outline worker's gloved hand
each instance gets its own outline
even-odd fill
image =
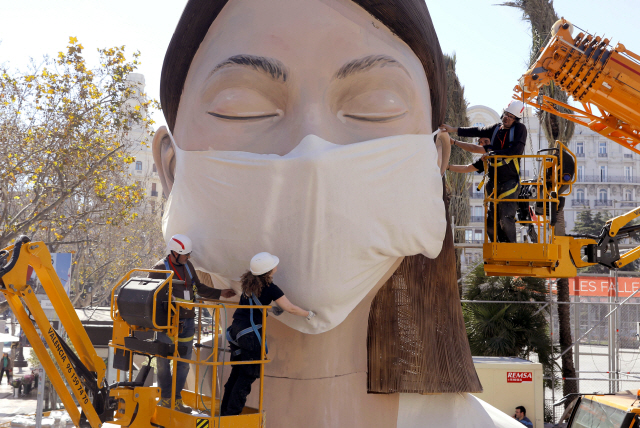
[[[310,309],[308,312],[308,316],[305,318],[309,321],[314,317],[317,315],[312,311]]]
[[[284,311],[283,309],[278,306],[272,306],[271,311],[274,316],[278,316],[282,314]]]
[[[226,298],[231,298],[235,296],[236,294],[236,292],[232,289],[225,289],[221,291],[221,297]]]

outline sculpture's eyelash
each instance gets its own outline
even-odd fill
[[[262,119],[276,117],[280,115],[277,113],[255,116],[232,116],[224,115],[212,112],[208,112],[208,114],[221,119],[230,120],[242,121]]]
[[[372,122],[384,122],[393,120],[398,119],[406,115],[406,111],[402,113],[394,116],[380,117],[366,117],[357,115],[349,114],[343,114],[343,117],[349,118],[357,120]]]

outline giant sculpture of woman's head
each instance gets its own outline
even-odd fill
[[[247,268],[248,261],[256,252],[267,251],[279,255],[282,268],[274,279],[292,301],[319,314],[312,322],[284,314],[279,320],[302,333],[320,334],[337,327],[403,256],[402,264],[378,292],[369,316],[370,375],[369,389],[378,392],[402,391],[439,392],[476,389],[457,297],[452,241],[447,225],[441,174],[448,161],[448,142],[435,141],[433,131],[443,122],[446,96],[442,54],[424,0],[189,0],[167,52],[162,72],[161,99],[169,130],[161,129],[154,140],[154,155],[168,199],[164,220],[164,234],[185,233],[194,241],[194,262],[199,269],[222,278],[237,279]],[[437,371],[445,364],[453,375],[445,376]]]

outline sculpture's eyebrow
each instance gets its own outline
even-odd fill
[[[216,66],[211,73],[212,75],[223,68],[235,65],[246,67],[265,73],[275,80],[286,82],[287,78],[287,71],[285,66],[279,61],[275,59],[260,56],[248,55],[235,55],[223,61]]]
[[[354,74],[366,71],[374,67],[387,67],[385,66],[397,67],[401,69],[410,77],[411,77],[404,66],[392,57],[384,55],[372,55],[350,61],[343,65],[337,72],[333,78],[342,79]]]

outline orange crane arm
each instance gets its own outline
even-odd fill
[[[609,45],[610,40],[580,32],[574,39],[573,35],[573,25],[563,18],[554,24],[550,40],[540,53],[534,64],[521,78],[518,85],[514,89],[517,94],[513,97],[586,127],[640,154],[640,71],[640,56],[628,50],[620,43],[613,47]],[[568,94],[576,101],[582,105],[582,109],[560,102],[539,94],[541,88],[551,83]],[[560,112],[557,107],[565,107],[574,113]]]

